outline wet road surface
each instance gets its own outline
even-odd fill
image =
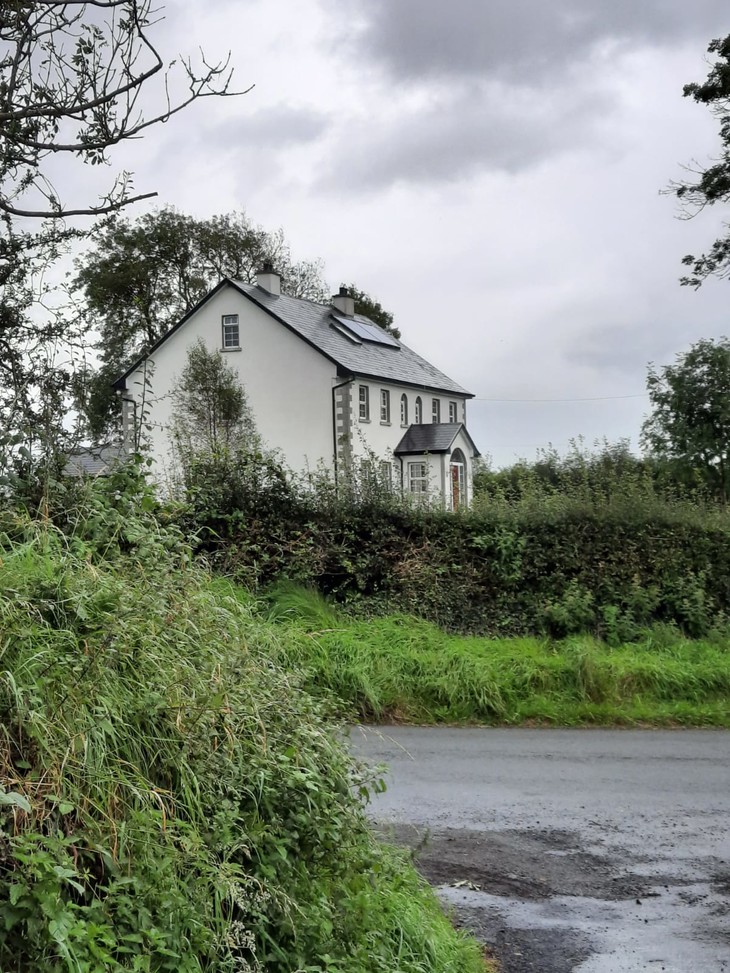
[[[662,730],[371,728],[352,729],[351,748],[370,763],[388,763],[387,792],[375,797],[370,811],[378,826],[400,843],[413,847],[418,866],[454,911],[456,923],[471,929],[490,949],[506,973],[730,973],[730,732]]]

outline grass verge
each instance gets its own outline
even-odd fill
[[[379,844],[370,833],[363,809],[371,782],[329,730],[329,710],[305,691],[300,678],[271,661],[285,656],[281,632],[192,566],[187,549],[173,533],[139,522],[131,509],[111,518],[103,502],[77,517],[84,530],[70,537],[12,514],[0,519],[0,970],[30,973],[164,973],[393,973],[484,973],[478,943],[455,932],[439,908],[434,895],[400,854]]]
[[[340,615],[315,593],[284,587],[272,594],[270,617],[285,627],[285,637],[281,639],[286,667],[305,674],[305,683],[311,691],[331,693],[362,721],[398,720],[419,723],[466,723],[515,724],[534,722],[562,725],[588,724],[730,726],[730,641],[720,637],[713,641],[688,640],[672,627],[654,627],[636,642],[613,648],[587,636],[556,641],[536,638],[493,639],[452,636],[427,623],[405,615],[356,621]]]

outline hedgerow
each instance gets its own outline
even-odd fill
[[[457,632],[514,635],[542,633],[558,637],[587,630],[614,643],[634,638],[646,625],[656,622],[675,624],[689,635],[700,637],[725,621],[730,610],[730,515],[721,509],[641,492],[602,495],[578,493],[489,497],[475,509],[457,514],[413,506],[393,495],[335,491],[328,481],[302,483],[283,476],[270,459],[260,464],[220,464],[212,459],[200,461],[178,516],[183,529],[198,536],[201,547],[221,569],[253,589],[264,588],[282,578],[317,588],[337,601],[370,613],[407,612]]]

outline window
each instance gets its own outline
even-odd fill
[[[390,424],[390,391],[385,389],[381,389],[380,394],[380,422],[386,424]]]
[[[240,350],[239,321],[238,314],[227,314],[222,316],[222,346],[223,350]]]
[[[407,394],[402,394],[400,402],[400,416],[401,426],[408,426],[408,403]]]
[[[369,386],[359,385],[359,417],[360,421],[369,421],[370,417],[369,406]]]
[[[458,423],[458,405],[456,401],[449,401],[449,423]]]
[[[388,461],[381,461],[380,466],[381,485],[389,491],[392,487],[392,463]]]
[[[416,398],[415,407],[414,424],[422,424],[422,401],[420,396]]]
[[[432,401],[432,423],[440,423],[440,399],[434,398]]]
[[[423,494],[427,493],[428,487],[428,468],[426,462],[410,462],[408,468],[409,492],[415,494]]]

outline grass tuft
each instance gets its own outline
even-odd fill
[[[354,621],[341,614],[325,629],[313,628],[304,615],[297,618],[284,615],[283,664],[303,674],[309,691],[330,694],[341,701],[342,712],[364,721],[396,720],[423,723],[515,724],[530,721],[561,725],[650,723],[660,725],[730,726],[730,642],[719,634],[704,641],[687,639],[669,625],[648,629],[638,641],[613,648],[589,636],[575,636],[559,641],[542,638],[492,639],[449,635],[429,623],[405,615]]]

